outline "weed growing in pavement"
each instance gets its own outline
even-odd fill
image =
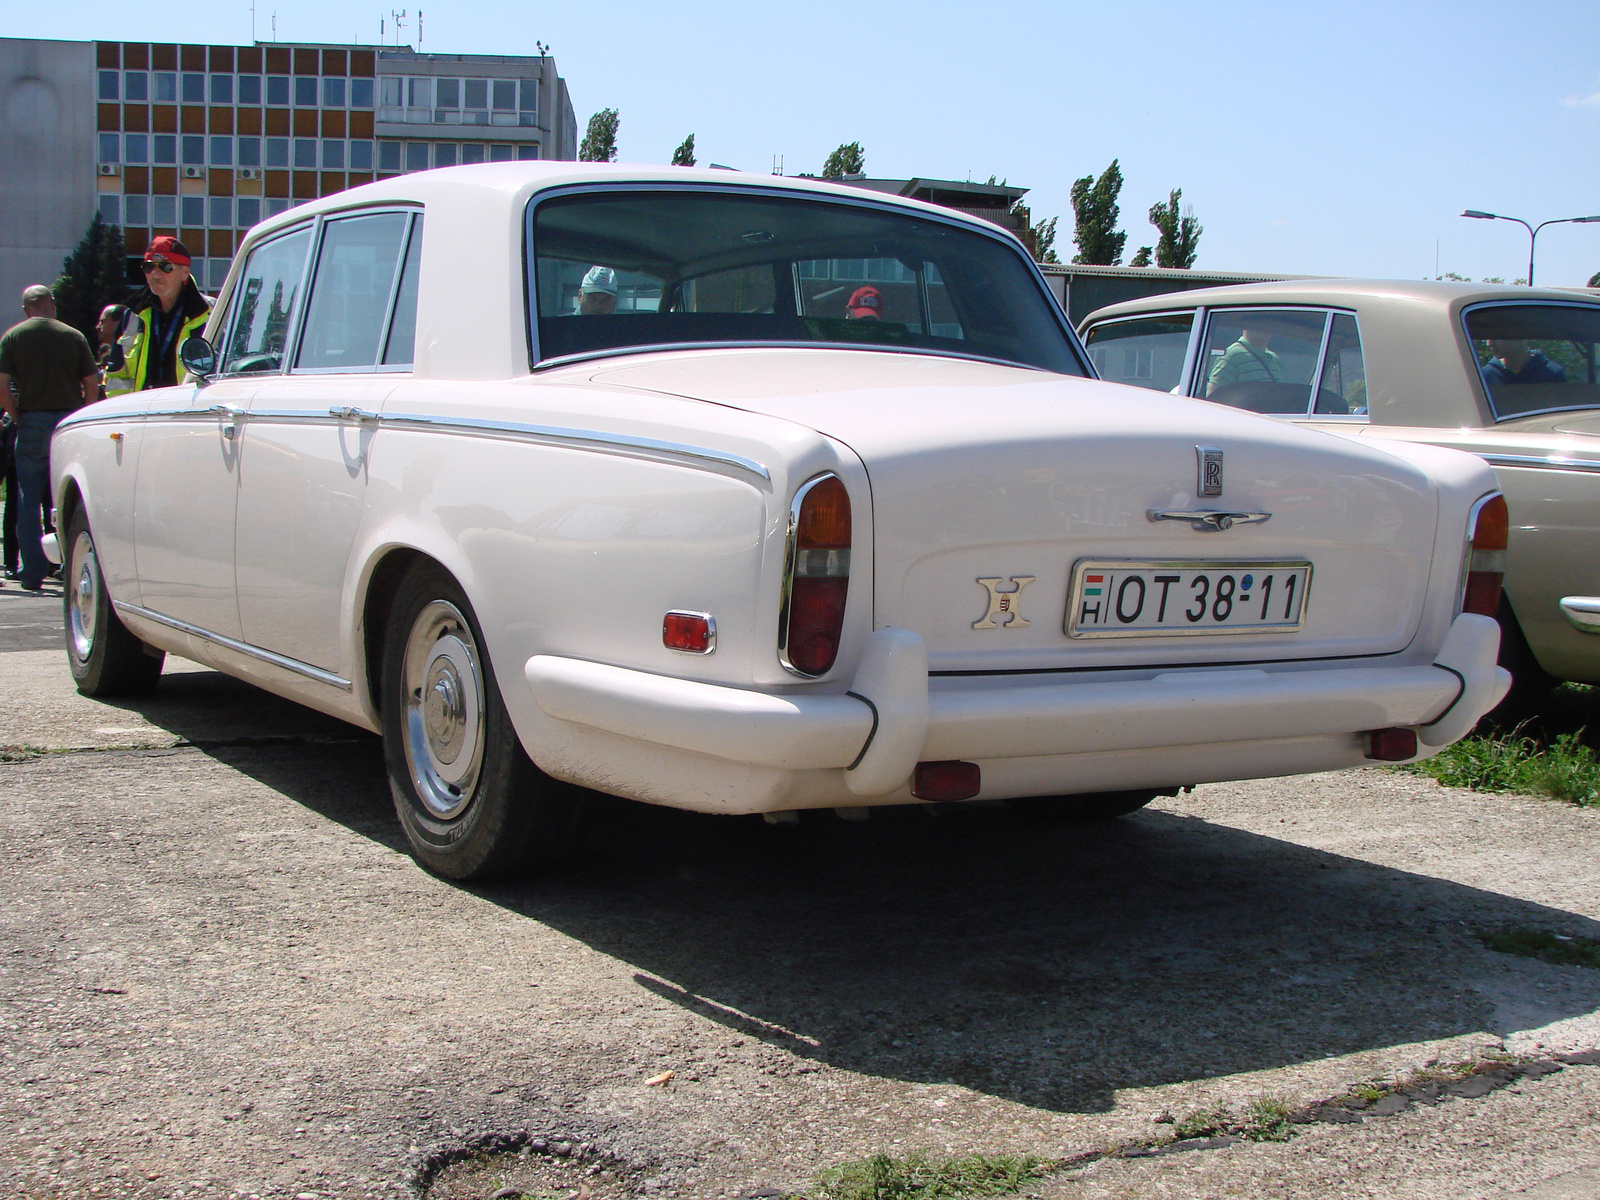
[[[1593,749],[1581,741],[1583,731],[1559,733],[1552,741],[1543,744],[1522,732],[1528,722],[1524,722],[1503,735],[1471,736],[1450,746],[1432,758],[1399,769],[1433,777],[1446,786],[1493,792],[1511,792],[1546,796],[1583,806],[1600,807],[1600,764]]]
[[[1600,940],[1560,934],[1534,929],[1512,927],[1478,932],[1478,937],[1487,948],[1498,952],[1535,958],[1558,965],[1574,965],[1600,969]]]
[[[1183,1140],[1215,1136],[1229,1132],[1231,1128],[1226,1112],[1220,1108],[1192,1112],[1174,1123],[1172,1134],[1174,1140]]]
[[[1249,1140],[1260,1142],[1287,1142],[1294,1134],[1289,1120],[1292,1111],[1289,1106],[1275,1099],[1257,1098],[1248,1105],[1244,1122],[1240,1131]]]
[[[817,1177],[818,1197],[822,1200],[958,1200],[1011,1193],[1048,1171],[1054,1165],[1031,1155],[971,1155],[935,1160],[919,1154],[900,1158],[878,1154],[869,1159],[845,1164],[820,1172]]]

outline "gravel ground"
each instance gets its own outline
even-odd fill
[[[1600,1047],[1600,972],[1489,953],[1475,932],[1505,925],[1600,937],[1600,813],[1521,798],[1475,796],[1383,770],[1203,788],[1101,829],[1030,826],[995,810],[888,811],[861,825],[815,813],[793,828],[597,803],[587,845],[558,874],[533,882],[469,890],[428,877],[403,853],[373,737],[177,662],[154,698],[112,707],[77,698],[56,653],[1,639],[0,743],[52,748],[0,766],[0,946],[0,1196],[484,1196],[511,1181],[611,1195],[718,1196],[806,1186],[817,1168],[873,1153],[1003,1151],[1063,1158],[1163,1135],[1156,1119],[1273,1098],[1296,1108],[1342,1094],[1353,1084],[1498,1051],[1533,1057]],[[1279,1195],[1481,1197],[1540,1186],[1578,1197],[1595,1178],[1600,1067],[1572,1066],[1489,1093],[1348,1124],[1308,1124],[1287,1144],[1237,1144],[1168,1157],[1090,1161],[1038,1183],[1044,1197]],[[0,626],[36,619],[47,601],[0,592]]]

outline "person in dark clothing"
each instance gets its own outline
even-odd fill
[[[1491,386],[1501,384],[1556,383],[1566,382],[1566,372],[1561,365],[1552,361],[1541,351],[1529,348],[1526,342],[1518,339],[1498,339],[1490,341],[1490,349],[1495,356],[1482,366],[1481,370],[1485,383]]]
[[[5,579],[20,579],[20,549],[17,536],[17,524],[20,508],[19,485],[16,474],[15,447],[17,426],[8,413],[0,415],[0,474],[4,477],[5,495],[3,511],[0,515],[0,547]]]
[[[122,367],[106,371],[107,393],[175,385],[188,379],[178,355],[184,340],[202,330],[210,314],[210,300],[201,293],[191,277],[191,257],[186,247],[175,238],[164,234],[153,239],[144,257],[145,286],[129,304],[138,322],[130,343],[123,349]]]
[[[58,422],[69,412],[98,399],[99,371],[83,334],[55,319],[55,301],[47,286],[35,284],[23,290],[22,299],[26,319],[0,335],[0,404],[17,424],[16,471],[21,508],[18,517],[21,586],[26,590],[38,591],[50,566],[42,551],[42,509],[49,504],[49,465],[50,439]]]

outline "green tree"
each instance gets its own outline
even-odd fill
[[[1197,251],[1197,244],[1203,229],[1194,217],[1192,205],[1183,206],[1180,213],[1181,189],[1172,189],[1167,202],[1158,202],[1149,209],[1149,221],[1158,229],[1160,235],[1155,250],[1156,266],[1186,269],[1192,267]]]
[[[1025,224],[1020,236],[1034,258],[1039,263],[1060,263],[1054,247],[1059,217],[1054,217],[1035,223],[1031,223],[1031,214],[1026,207],[1019,205],[1013,211],[1021,215]]]
[[[691,167],[696,166],[695,147],[695,136],[692,132],[674,152],[670,164]]]
[[[1600,288],[1600,272],[1596,272],[1588,281],[1587,286],[1591,288]]]
[[[616,140],[619,122],[618,110],[611,108],[605,108],[592,115],[588,123],[585,135],[579,147],[578,160],[586,162],[615,162],[617,155]]]
[[[1117,201],[1123,181],[1118,162],[1115,158],[1098,179],[1088,175],[1073,182],[1070,194],[1075,220],[1074,240],[1079,249],[1073,262],[1088,265],[1119,265],[1127,235],[1116,228],[1121,213]]]
[[[822,179],[838,180],[850,175],[856,175],[864,172],[864,153],[859,141],[840,145],[826,158],[821,174]]]
[[[1149,246],[1141,246],[1129,263],[1129,267],[1148,267],[1152,265],[1152,254],[1153,248]]]
[[[122,231],[118,226],[106,224],[96,212],[76,248],[62,262],[62,273],[52,285],[59,319],[83,332],[93,346],[98,344],[97,322],[100,313],[107,304],[127,302],[129,289]]]

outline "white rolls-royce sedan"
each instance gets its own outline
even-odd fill
[[[1063,313],[1022,246],[1006,231],[949,210],[819,182],[717,171],[543,162],[460,167],[388,179],[298,207],[257,226],[244,242],[204,335],[184,346],[189,382],[86,406],[61,424],[52,448],[71,670],[87,695],[133,694],[157,686],[164,652],[192,659],[382,734],[396,808],[420,863],[456,880],[512,871],[558,853],[586,788],[656,804],[729,814],[998,799],[1070,817],[1117,816],[1187,784],[1419,759],[1464,735],[1510,684],[1494,659],[1506,508],[1482,459],[1425,445],[1365,445],[1206,402],[1097,382]]]

